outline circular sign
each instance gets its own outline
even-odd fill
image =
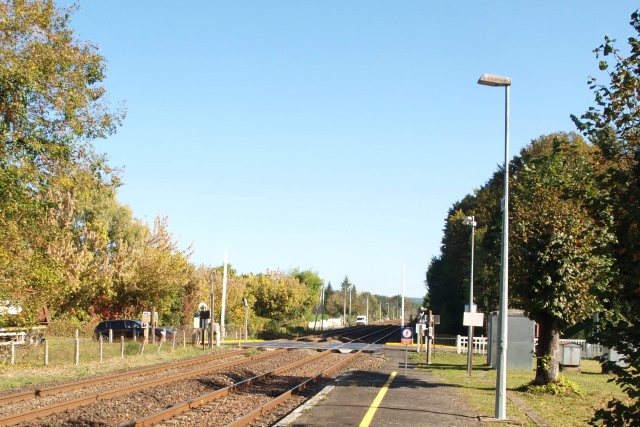
[[[203,302],[202,302],[198,305],[199,311],[206,311],[207,309],[207,304]]]
[[[409,328],[405,328],[402,330],[402,334],[403,338],[412,338],[412,330]]]

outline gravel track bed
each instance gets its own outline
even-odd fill
[[[185,367],[173,367],[169,365],[162,371],[150,374],[146,374],[142,373],[138,375],[106,383],[88,386],[83,388],[71,391],[58,393],[51,395],[5,405],[0,410],[0,418],[15,414],[13,413],[27,412],[35,409],[65,402],[70,400],[94,395],[115,389],[121,389],[145,382],[163,378],[173,375],[186,374],[195,369],[199,369],[209,366],[214,369],[216,365],[227,362],[246,358],[246,355],[230,355],[224,358],[211,361],[202,360],[202,363]],[[35,389],[32,387],[24,390],[29,391]],[[41,386],[37,388],[45,388]]]
[[[121,425],[126,422],[161,410],[183,401],[189,400],[240,381],[307,357],[312,354],[318,354],[313,350],[291,350],[283,353],[279,353],[261,360],[251,362],[249,365],[227,368],[217,372],[199,376],[156,388],[131,393],[107,400],[98,402],[68,411],[64,413],[50,416],[45,419],[20,424],[20,426],[87,426],[96,427]]]
[[[184,414],[176,420],[167,422],[161,425],[170,426],[224,426],[271,400],[307,379],[320,373],[324,370],[349,356],[344,354],[333,353],[319,360],[315,360],[303,366],[295,368],[277,377],[271,378],[254,386],[217,400],[195,410]]]

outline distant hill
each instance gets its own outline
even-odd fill
[[[407,297],[407,298],[411,303],[415,305],[420,306],[422,305],[423,299],[422,297],[420,298]]]

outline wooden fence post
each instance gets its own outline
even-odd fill
[[[79,366],[80,347],[79,342],[79,331],[80,330],[76,329],[75,334],[75,350],[74,359],[76,367],[78,364]]]

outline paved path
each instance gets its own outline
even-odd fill
[[[327,394],[315,397],[315,403],[282,421],[278,426],[356,426],[367,425],[372,427],[429,425],[440,426],[481,426],[479,414],[470,408],[466,400],[456,390],[457,386],[444,384],[435,379],[431,373],[417,368],[416,363],[409,360],[405,369],[405,348],[386,348],[382,350],[387,357],[387,361],[378,371],[353,371],[336,383]]]

